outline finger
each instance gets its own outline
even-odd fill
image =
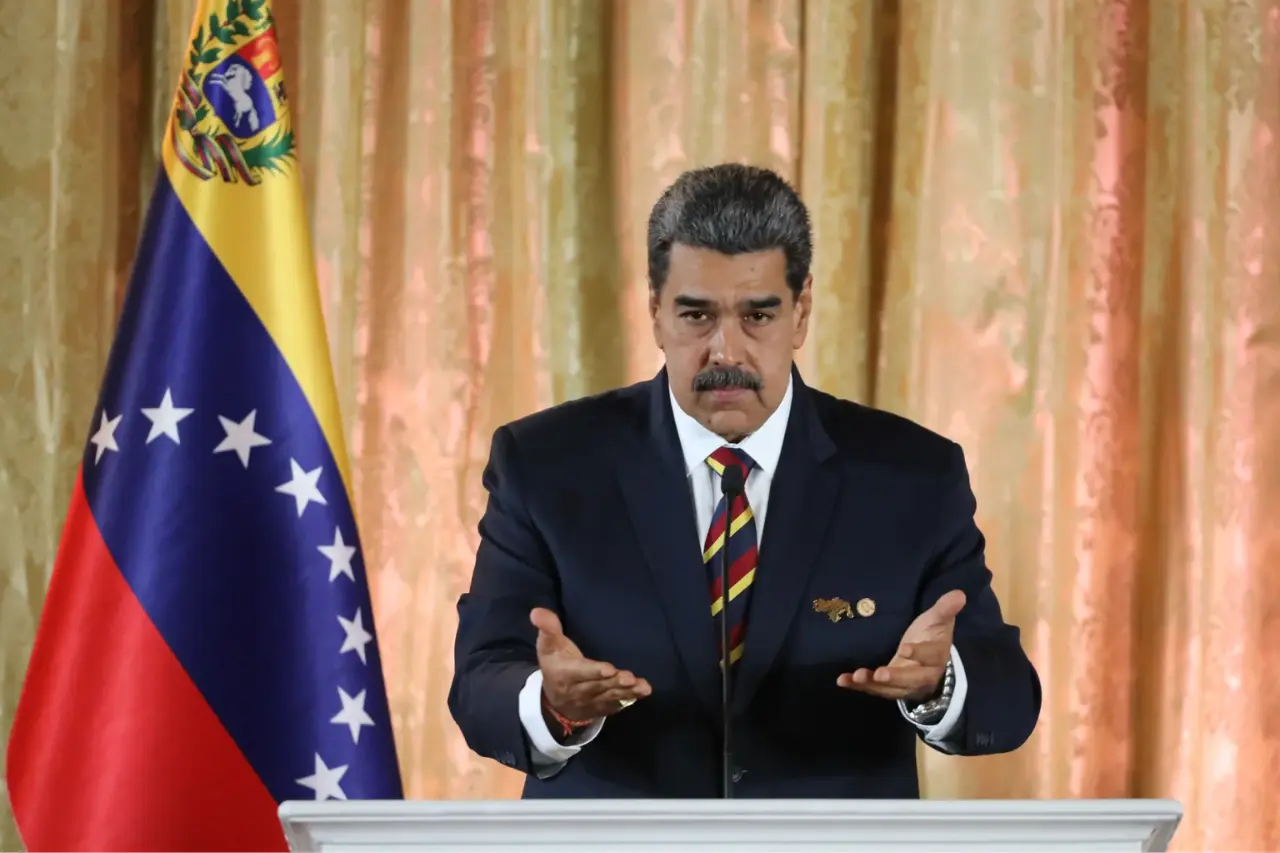
[[[556,686],[560,692],[567,692],[580,686],[594,684],[601,685],[617,676],[618,672],[612,664],[579,657],[562,656],[545,660],[542,665],[543,680]]]
[[[837,684],[840,686],[850,688],[868,685],[872,683],[873,671],[865,668],[860,668],[851,673],[844,673],[837,677]]]
[[[630,687],[617,687],[607,690],[598,696],[596,700],[602,706],[602,710],[613,712],[622,709],[622,702],[628,700],[640,700],[652,694],[646,682],[640,681]]]
[[[950,656],[950,643],[941,641],[921,641],[912,643],[904,643],[900,646],[894,659],[889,665],[893,666],[905,662],[910,662],[927,666],[944,666]]]
[[[636,701],[651,695],[652,689],[647,680],[633,677],[629,686],[623,686],[618,683],[620,679],[616,676],[611,679],[592,682],[585,682],[575,685],[561,697],[557,697],[562,704],[557,706],[573,709],[578,718],[593,718],[611,715],[627,707],[622,704],[624,700]]]
[[[558,692],[572,702],[582,704],[598,701],[600,697],[616,690],[624,691],[624,695],[637,690],[649,690],[647,683],[629,671],[616,671],[608,677],[577,680],[563,683]],[[603,665],[612,668],[610,664]]]
[[[890,699],[903,698],[909,692],[904,688],[876,683],[873,678],[874,673],[871,669],[862,668],[850,673],[844,673],[837,677],[837,685],[843,688],[882,698]]]
[[[942,677],[943,668],[909,665],[881,667],[875,670],[864,668],[838,676],[836,685],[849,689],[853,689],[879,696],[898,698],[934,687]]]
[[[873,675],[872,681],[878,685],[903,689],[909,691],[917,691],[935,686],[943,676],[944,669],[940,667],[917,666],[890,666],[878,668]]]
[[[848,689],[867,695],[889,700],[907,699],[912,692],[904,688],[883,685],[873,684],[871,685],[864,685],[854,686]]]
[[[846,674],[837,680],[837,684],[842,688],[883,699],[905,699],[915,692],[907,688],[893,685],[876,683],[870,680],[860,683],[854,683]]]

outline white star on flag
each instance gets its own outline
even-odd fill
[[[233,450],[242,462],[243,468],[248,468],[250,453],[253,448],[271,444],[270,440],[255,432],[256,408],[238,423],[219,414],[218,418],[225,432],[225,438],[214,450],[214,454]]]
[[[376,724],[365,710],[366,690],[361,690],[354,699],[339,686],[338,691],[342,706],[342,710],[331,719],[332,723],[348,726],[354,743],[358,743],[360,728],[365,725],[372,727]]]
[[[328,768],[317,752],[314,757],[315,765],[314,774],[294,780],[299,784],[315,791],[315,801],[331,799],[346,800],[347,798],[339,783],[348,768],[348,764],[332,768]]]
[[[318,489],[317,482],[324,468],[318,467],[309,471],[304,471],[300,465],[291,457],[290,462],[292,473],[291,481],[276,487],[275,491],[293,496],[296,502],[298,518],[302,516],[309,503],[314,502],[323,505],[327,505],[327,501]]]
[[[362,662],[367,664],[365,646],[374,639],[365,629],[362,623],[362,613],[358,607],[353,618],[348,620],[341,616],[337,617],[345,633],[345,638],[339,653],[345,653],[354,649]]]
[[[339,574],[343,574],[353,581],[355,580],[352,567],[352,559],[356,551],[356,547],[346,545],[339,528],[335,527],[334,544],[318,546],[319,552],[330,560],[329,581],[333,582]]]
[[[145,442],[149,444],[161,435],[168,437],[176,444],[180,444],[178,425],[181,421],[192,414],[195,409],[174,407],[171,393],[171,389],[167,388],[159,407],[141,409],[142,413],[151,421],[152,425]]]
[[[119,447],[115,438],[115,431],[122,418],[122,413],[114,418],[109,419],[104,408],[101,413],[100,425],[95,433],[90,439],[90,443],[94,444],[97,448],[95,456],[95,465],[100,461],[105,451],[109,450],[119,452]]]

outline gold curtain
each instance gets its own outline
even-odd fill
[[[467,585],[484,497],[478,478],[495,425],[540,407],[649,376],[660,364],[645,321],[644,219],[658,191],[687,166],[740,158],[774,167],[795,181],[813,210],[817,239],[815,327],[800,367],[817,387],[905,414],[958,440],[967,449],[998,592],[1045,681],[1044,715],[1032,741],[1016,754],[977,760],[921,754],[929,797],[1179,797],[1189,811],[1176,839],[1180,850],[1280,849],[1280,673],[1273,646],[1280,620],[1280,0],[276,0],[322,286],[408,794],[416,798],[513,797],[520,779],[469,754],[445,709],[456,597]],[[191,0],[5,0],[0,38],[0,642],[0,734],[7,735],[147,195],[190,21]],[[7,814],[0,824],[0,849],[19,846]]]

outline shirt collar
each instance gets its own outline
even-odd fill
[[[741,443],[728,445],[746,453],[766,475],[772,477],[776,470],[781,453],[790,412],[793,394],[792,376],[788,376],[787,388],[779,405],[758,430],[746,437]],[[718,448],[728,444],[724,439],[706,428],[683,410],[669,388],[670,402],[686,468],[687,474],[703,466],[707,457]]]

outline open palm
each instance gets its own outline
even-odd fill
[[[923,699],[933,694],[937,689],[949,660],[956,617],[965,605],[966,597],[962,591],[954,590],[945,594],[931,607],[919,615],[905,631],[893,659],[886,665],[874,669],[863,668],[838,676],[837,685],[887,699]]]

